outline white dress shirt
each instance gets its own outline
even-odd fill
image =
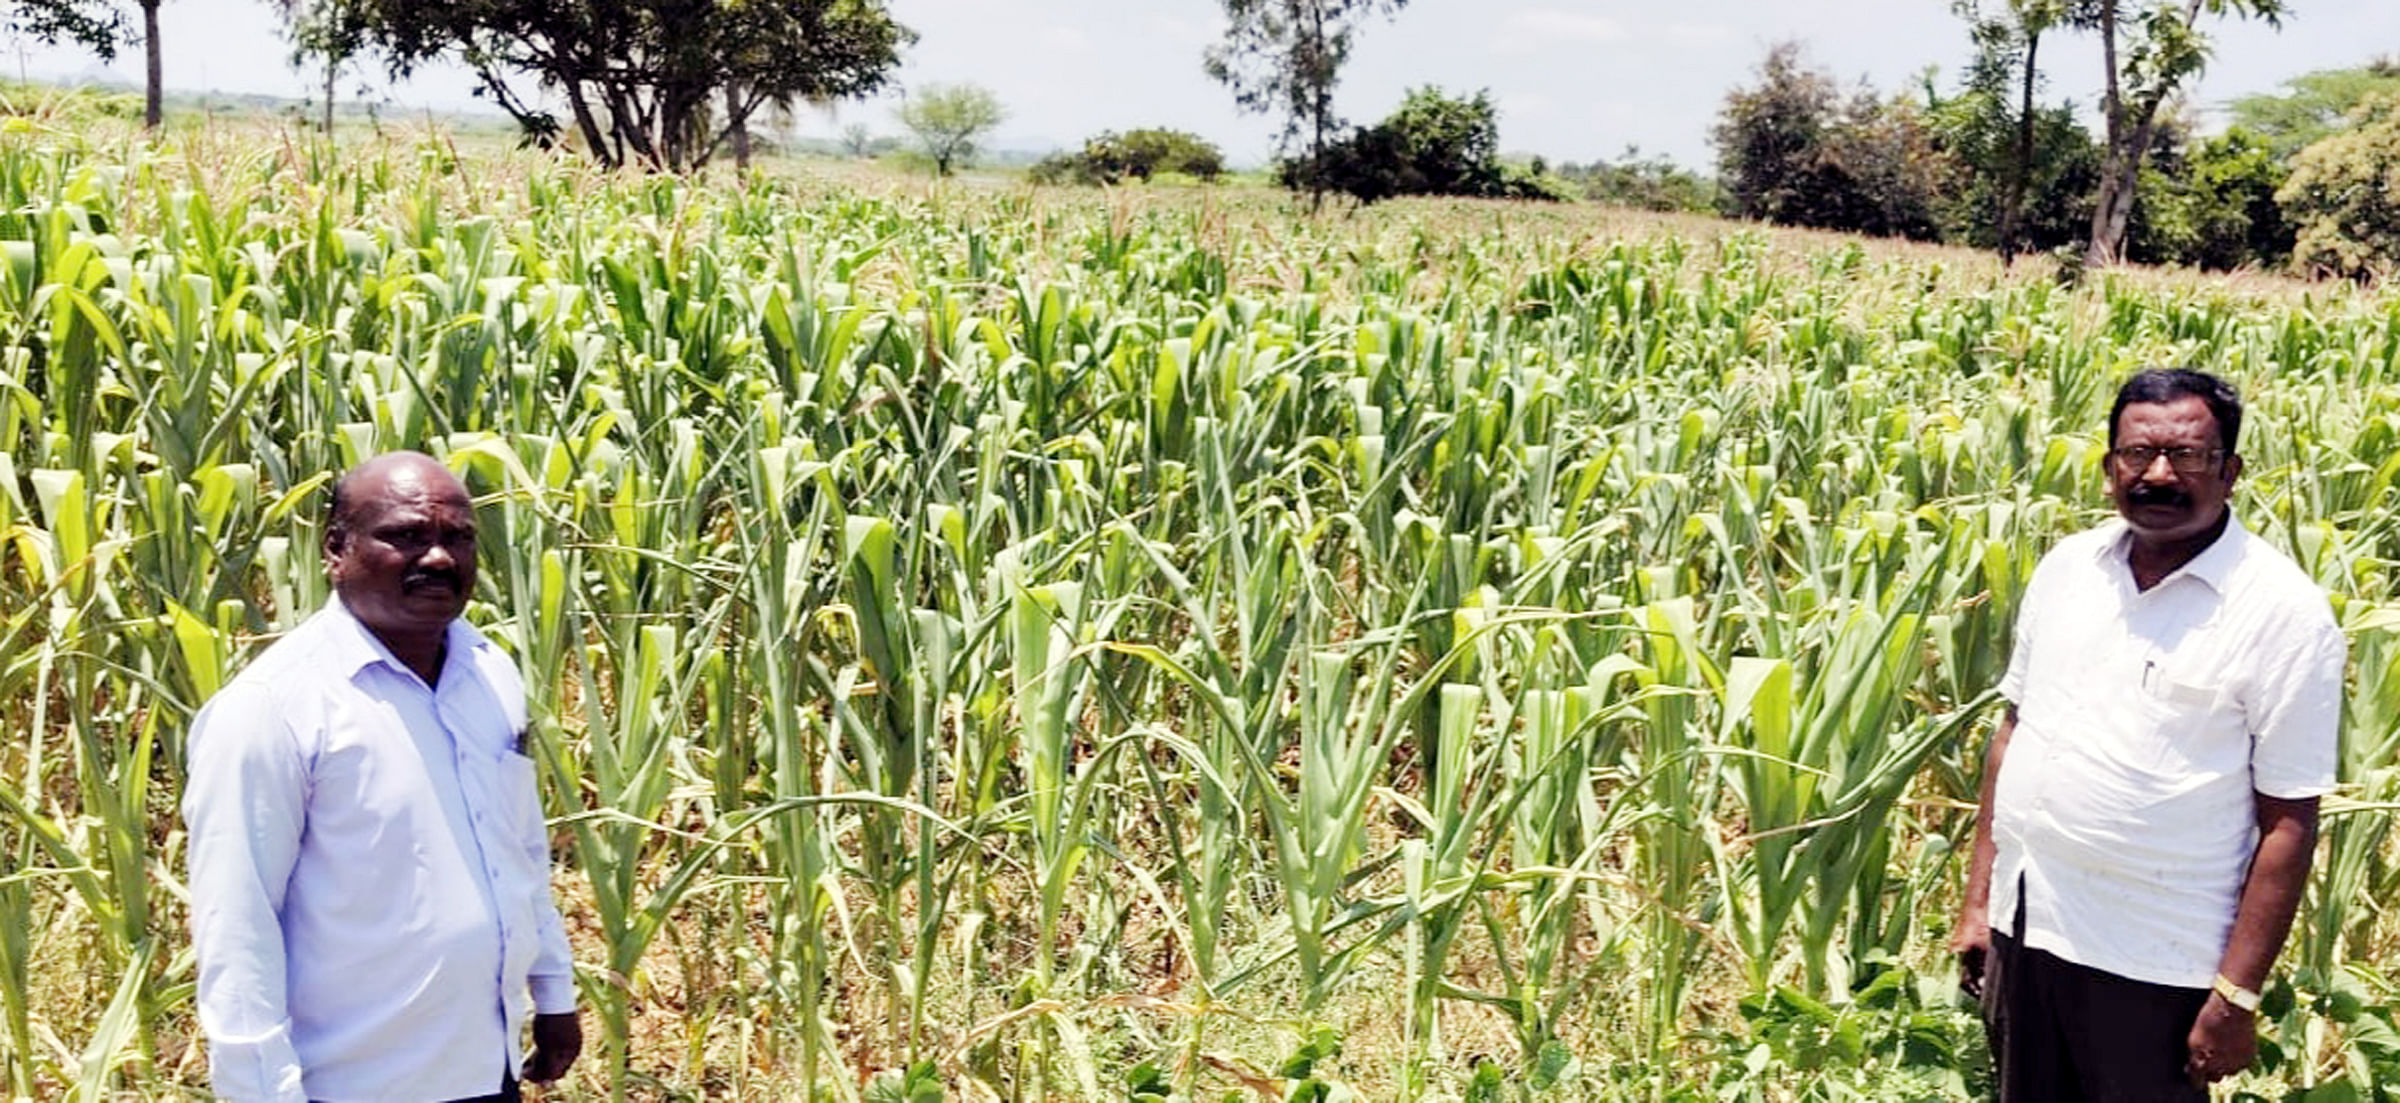
[[[551,898],[546,830],[530,760],[519,751],[526,713],[523,683],[509,658],[462,620],[449,625],[442,675],[431,689],[351,616],[338,598],[270,648],[206,704],[191,731],[185,799],[193,942],[198,955],[198,1008],[216,1093],[231,1100],[281,1103],[458,1099],[495,1092],[519,1067],[518,1041],[530,1014],[574,1010],[572,966],[562,922]]]
[[[2025,930],[2012,932],[2024,944],[2119,976],[2157,984],[2206,989],[2217,971],[2256,842],[2255,793],[2285,799],[2322,795],[2334,785],[2346,645],[2323,592],[2289,559],[2232,521],[2212,545],[2146,592],[2136,588],[2128,559],[2131,531],[2119,520],[2064,540],[2041,561],[2027,589],[2001,694],[2017,705],[2017,723],[1996,783],[1993,814],[1994,860],[1990,907],[1994,928],[2008,931],[2025,885]]]

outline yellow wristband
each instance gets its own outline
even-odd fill
[[[2220,973],[2214,979],[2212,990],[2230,1004],[2246,1012],[2257,1013],[2261,1002],[2261,996],[2259,992],[2240,986]]]

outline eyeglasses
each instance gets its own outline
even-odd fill
[[[2110,450],[2109,454],[2125,471],[2136,474],[2147,471],[2157,459],[2163,456],[2175,472],[2185,475],[2201,475],[2210,472],[2225,453],[2223,449],[2206,449],[2184,446],[2163,448],[2151,446],[2120,446]]]

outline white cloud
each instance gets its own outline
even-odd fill
[[[1623,24],[1609,17],[1548,7],[1528,7],[1511,12],[1500,24],[1495,35],[1494,46],[1504,52],[1529,53],[1560,44],[1587,45],[1619,42],[1627,37]]]

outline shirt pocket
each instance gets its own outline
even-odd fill
[[[2226,773],[2247,768],[2247,737],[2236,695],[2211,680],[2206,681],[2171,667],[2160,666],[2145,679],[2142,690],[2146,751],[2142,764],[2170,779]]]

